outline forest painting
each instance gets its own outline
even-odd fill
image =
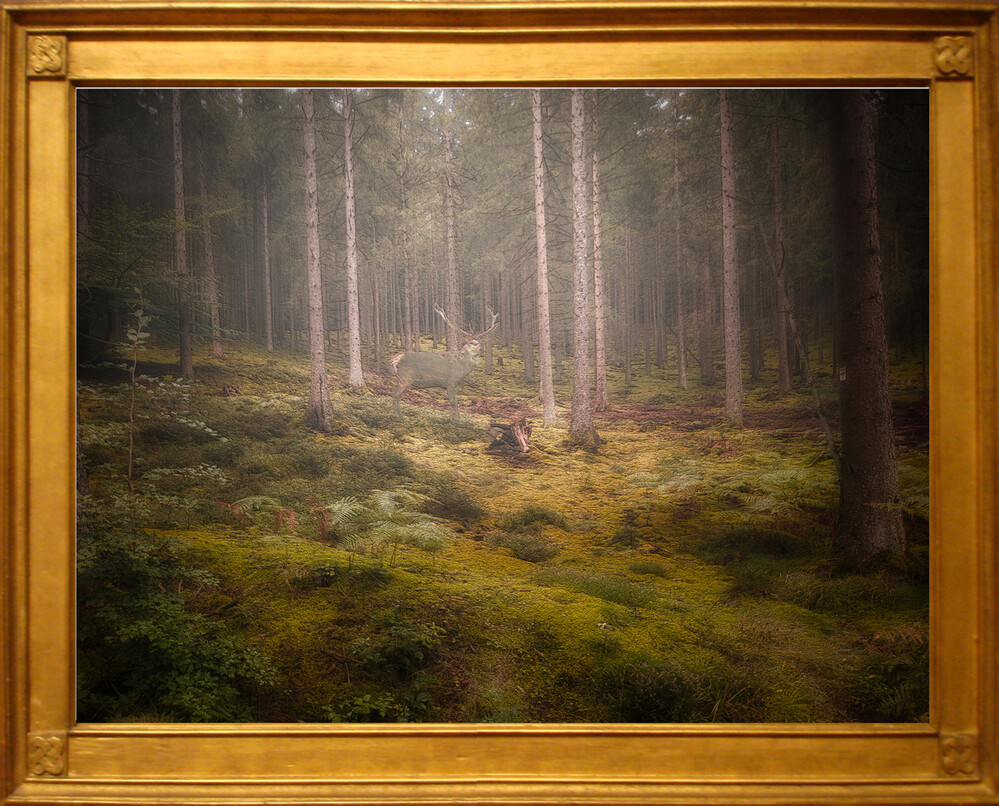
[[[85,722],[432,722],[437,723],[924,722],[929,716],[929,269],[928,95],[925,90],[152,88],[79,90],[77,98],[77,594],[78,720]]]

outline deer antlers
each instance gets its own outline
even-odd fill
[[[491,308],[487,309],[492,318],[491,324],[489,328],[477,334],[466,331],[458,327],[450,320],[442,308],[436,303],[434,307],[437,314],[441,316],[445,323],[460,333],[469,341],[476,341],[481,339],[493,331],[497,327],[499,314],[493,312]]]

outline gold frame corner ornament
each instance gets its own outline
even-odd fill
[[[945,734],[940,734],[940,758],[942,770],[951,777],[973,777],[978,773],[979,763],[979,751],[977,737],[970,734]]]
[[[972,39],[968,36],[949,35],[938,37],[934,40],[934,56],[933,61],[939,77],[948,78],[968,78],[974,75],[974,55]]]
[[[56,78],[66,77],[67,71],[67,37],[62,35],[29,35],[27,45],[27,74],[29,78],[51,77]]]
[[[65,772],[67,767],[67,743],[65,734],[35,733],[30,735],[28,746],[28,769],[30,774],[39,777],[51,776],[56,777],[62,776]]]

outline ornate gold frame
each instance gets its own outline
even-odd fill
[[[297,2],[0,0],[2,201],[0,297],[0,441],[2,505],[0,802],[13,804],[75,802],[534,802],[997,803],[997,556],[996,277],[999,3],[985,2],[558,0]],[[890,85],[927,86],[931,94],[932,354],[932,699],[929,725],[562,725],[520,726],[87,725],[74,723],[74,474],[73,91],[76,86],[210,84],[565,84]]]

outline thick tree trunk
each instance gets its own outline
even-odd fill
[[[734,145],[732,135],[732,119],[728,91],[723,89],[721,93],[721,123],[722,201],[724,331],[725,353],[725,415],[733,425],[742,426],[742,396],[743,392],[742,371],[740,307],[738,268],[736,258],[735,185]]]
[[[547,260],[547,237],[545,211],[545,195],[541,103],[540,90],[534,89],[532,95],[535,202],[536,235],[537,243],[537,315],[539,342],[540,394],[543,410],[543,422],[546,427],[554,425],[556,416],[553,381],[549,290]]]
[[[355,201],[353,171],[353,91],[344,89],[343,94],[344,134],[345,148],[344,162],[347,254],[347,280],[349,335],[348,381],[353,390],[364,388],[364,380],[361,359],[361,351],[356,230]]]
[[[172,95],[173,150],[174,164],[174,203],[176,226],[175,246],[178,298],[179,349],[180,359],[180,374],[185,377],[193,377],[192,327],[189,294],[190,279],[187,258],[185,199],[181,99],[181,92],[174,88]]]
[[[596,442],[592,418],[588,340],[589,328],[589,300],[587,270],[586,227],[586,183],[584,161],[584,140],[585,122],[583,90],[573,88],[571,98],[572,122],[572,137],[573,261],[572,285],[573,301],[573,388],[570,412],[570,439],[577,444],[592,445]]]
[[[333,431],[333,417],[330,400],[325,355],[325,327],[321,269],[315,129],[313,91],[309,89],[303,89],[301,101],[303,113],[303,134],[305,157],[306,191],[306,218],[310,348],[310,389],[306,420],[308,426],[322,432]]]
[[[849,562],[860,566],[880,554],[897,555],[905,550],[905,536],[901,518],[885,326],[877,200],[876,131],[876,106],[872,91],[851,90],[832,93],[830,107],[833,174],[835,178],[838,248],[840,259],[834,268],[835,300],[840,366],[840,410],[842,453],[840,512],[837,536],[840,549]]]

